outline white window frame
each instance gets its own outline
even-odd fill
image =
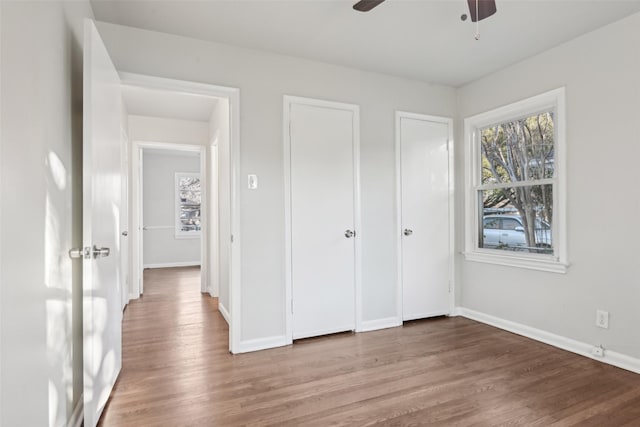
[[[175,175],[174,196],[175,212],[175,239],[181,239],[200,238],[201,234],[201,230],[195,231],[181,231],[180,210],[181,205],[180,203],[179,188],[180,178],[184,177],[201,178],[200,173],[184,172],[176,172]],[[200,212],[202,218],[202,201],[201,204],[201,208]]]
[[[563,87],[464,119],[465,140],[466,184],[465,210],[466,222],[465,245],[465,260],[558,273],[566,273],[567,268],[566,185],[566,123],[565,88]],[[481,150],[479,137],[481,129],[500,123],[506,122],[549,110],[555,110],[554,125],[555,134],[554,149],[554,177],[544,182],[553,184],[553,220],[552,237],[554,244],[554,251],[553,255],[510,252],[495,249],[479,248],[478,231],[481,225],[478,213],[478,191],[481,184]]]

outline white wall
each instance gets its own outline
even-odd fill
[[[640,199],[637,189],[640,178],[640,135],[638,131],[640,106],[640,13],[593,32],[461,88],[458,93],[459,114],[456,156],[457,182],[463,183],[464,151],[461,143],[463,118],[555,88],[566,86],[567,122],[568,192],[567,196],[569,269],[566,275],[531,271],[464,261],[460,255],[458,260],[459,282],[462,286],[458,301],[464,307],[594,345],[602,344],[605,348],[634,357],[640,357],[640,334],[636,331],[640,321],[640,265],[638,257]],[[457,230],[463,230],[464,188],[457,187]],[[610,312],[610,330],[600,329],[595,326],[596,308]],[[457,241],[460,251],[465,246],[460,232]]]
[[[2,377],[0,387],[0,426],[65,425],[82,394],[82,290],[80,261],[71,261],[66,253],[72,246],[82,246],[82,165],[82,61],[83,19],[94,15],[87,1],[61,2],[4,2],[0,3],[1,24],[0,69],[2,92],[0,103],[1,178],[0,275],[0,353]]]
[[[130,141],[158,142],[178,144],[201,145],[207,145],[209,141],[209,124],[205,122],[186,120],[163,118],[133,115],[129,115],[128,124],[128,132]]]
[[[201,257],[200,237],[184,238],[176,238],[175,227],[175,217],[176,213],[175,174],[181,172],[200,173],[200,159],[198,154],[175,152],[168,151],[144,150],[143,161],[143,224],[148,229],[144,231],[143,260],[143,266],[148,267],[169,267],[179,265],[199,265]]]
[[[217,160],[210,170],[217,177],[217,185],[214,192],[214,184],[210,187],[212,191],[210,199],[213,203],[217,200],[217,213],[210,209],[211,219],[210,224],[216,228],[216,239],[211,239],[212,242],[218,241],[218,247],[211,249],[210,253],[217,261],[212,269],[212,274],[218,275],[218,291],[220,311],[230,314],[230,289],[229,285],[230,273],[230,258],[231,244],[230,240],[231,230],[230,226],[231,212],[230,187],[231,178],[230,161],[230,146],[229,142],[230,134],[230,120],[229,102],[221,99],[216,105],[210,121],[210,129],[211,145],[217,147]]]
[[[397,316],[395,299],[396,265],[396,249],[394,167],[394,111],[399,110],[453,117],[455,110],[455,91],[449,88],[301,59],[109,24],[100,23],[99,28],[118,70],[240,88],[241,181],[240,185],[242,257],[241,285],[242,301],[241,337],[243,341],[285,335],[283,147],[282,124],[283,94],[296,95],[353,103],[361,106],[361,169],[363,226],[359,233],[363,243],[363,312],[365,321]],[[258,174],[260,190],[246,190],[246,174]]]

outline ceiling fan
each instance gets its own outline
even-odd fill
[[[476,22],[484,19],[496,13],[497,10],[495,0],[467,0],[468,5],[472,22]],[[374,8],[383,2],[385,0],[360,0],[352,7],[356,10],[362,12],[367,12]]]

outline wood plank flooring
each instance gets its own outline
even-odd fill
[[[123,327],[123,370],[101,420],[102,426],[226,426],[249,425],[298,426],[428,425],[459,426],[529,425],[534,426],[640,426],[640,376],[463,318],[443,318],[407,323],[404,327],[359,334],[342,334],[299,341],[292,346],[241,355],[228,354],[228,327],[217,309],[217,301],[199,293],[199,270],[194,268],[145,270],[145,293],[142,299],[131,302],[125,312]]]

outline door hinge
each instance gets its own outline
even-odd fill
[[[230,238],[231,243],[235,242],[234,241],[234,237],[235,236],[231,235]]]

